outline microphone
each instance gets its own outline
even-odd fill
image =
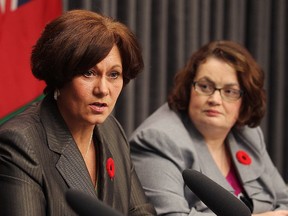
[[[68,203],[71,208],[80,216],[94,216],[92,215],[99,216],[108,216],[106,215],[113,216],[123,216],[123,215],[115,210],[111,207],[99,200],[95,198],[80,191],[74,190],[75,189],[70,189],[66,192],[65,196]]]
[[[203,174],[195,170],[187,169],[182,172],[182,175],[185,183],[195,194],[203,203],[218,216],[251,216],[251,212],[247,206],[235,196],[218,184]]]

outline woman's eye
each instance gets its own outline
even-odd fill
[[[111,72],[109,75],[109,77],[113,79],[117,79],[120,75],[120,73],[118,72]]]
[[[226,89],[224,89],[225,94],[230,95],[235,95],[239,94],[240,91],[236,89],[230,88]]]
[[[87,77],[91,77],[95,75],[95,72],[91,71],[93,70],[88,70],[84,72],[83,71],[83,76]]]
[[[209,88],[208,85],[204,84],[199,84],[202,89],[206,89]]]
[[[207,84],[201,83],[203,84],[199,84],[200,88],[203,90],[208,90],[213,89],[213,86],[209,84]]]

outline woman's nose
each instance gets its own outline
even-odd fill
[[[221,93],[219,89],[216,89],[213,94],[210,95],[208,99],[209,102],[220,103],[222,102],[222,98]]]
[[[107,79],[106,81],[106,77],[104,76],[102,77],[98,77],[98,78],[95,85],[94,90],[94,91],[97,95],[101,95],[105,96],[108,95],[109,91],[108,84],[109,86]]]

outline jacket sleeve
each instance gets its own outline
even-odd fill
[[[17,215],[28,216],[34,216],[45,215],[45,199],[40,186],[40,179],[41,179],[37,161],[35,159],[33,150],[29,146],[29,137],[25,134],[25,130],[6,130],[2,129],[0,132],[0,215],[19,216]]]
[[[267,173],[268,174],[262,176],[265,182],[267,181],[268,182],[272,181],[271,184],[267,190],[270,190],[270,193],[274,195],[271,196],[274,197],[274,210],[281,210],[283,209],[288,210],[288,188],[282,177],[275,166],[270,157],[267,151],[266,146],[263,135],[262,131],[259,126],[257,129],[262,141],[260,150],[264,163],[265,169],[265,173]]]
[[[135,171],[134,167],[132,164],[131,181],[131,189],[130,202],[130,206],[129,215],[137,216],[148,215],[156,215],[155,209],[154,208],[152,204],[148,202],[144,192],[142,188],[142,186]]]
[[[179,148],[179,143],[176,143],[176,139],[162,131],[155,128],[151,128],[138,131],[133,134],[130,140],[132,156],[133,161],[135,165],[137,173],[147,196],[150,202],[154,204],[158,216],[159,215],[171,215],[210,216],[215,216],[215,213],[204,213],[206,210],[197,211],[194,205],[189,204],[188,199],[190,199],[185,192],[186,188],[184,182],[182,172],[188,165],[193,163],[193,155],[189,154],[190,150]],[[190,203],[200,203],[200,201],[190,200]]]

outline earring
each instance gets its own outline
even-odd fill
[[[55,89],[54,92],[54,98],[57,102],[58,96],[60,96],[60,91],[57,89]]]

